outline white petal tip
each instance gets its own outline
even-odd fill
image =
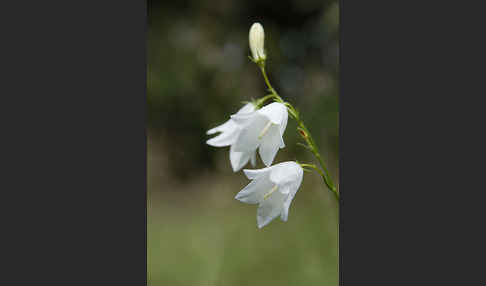
[[[226,142],[219,140],[215,140],[218,138],[216,137],[214,138],[212,138],[206,141],[206,144],[215,147],[225,147],[231,145],[227,142]]]
[[[233,162],[231,162],[231,167],[233,171],[234,173],[235,171],[235,173],[239,171],[243,168],[246,163],[244,164],[236,164]]]
[[[270,222],[258,223],[257,224],[258,228],[261,229],[266,226],[271,222],[269,221]]]
[[[269,162],[265,162],[264,160],[263,164],[264,163],[266,167],[270,167],[273,161],[273,160]]]
[[[244,200],[244,196],[243,196],[238,193],[234,198],[234,199],[244,203],[246,203],[245,198]]]
[[[219,146],[214,145],[213,141],[211,140],[213,139],[210,139],[206,141],[206,144],[214,147],[218,147]]]
[[[262,228],[267,224],[262,222],[262,221],[257,220],[257,226],[260,230]]]
[[[257,217],[257,225],[260,230],[262,228],[269,224],[272,220],[273,219],[269,220],[259,219]]]

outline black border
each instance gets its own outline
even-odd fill
[[[414,1],[340,1],[341,21],[340,66],[341,70],[340,113],[340,180],[341,199],[340,212],[340,285],[343,285],[343,256],[346,257],[346,285],[473,285],[485,279],[476,277],[482,271],[476,271],[478,263],[470,263],[469,255],[478,253],[477,235],[472,233],[482,222],[477,212],[483,200],[475,198],[484,183],[473,175],[480,173],[480,164],[469,164],[478,159],[482,149],[474,148],[479,140],[475,134],[482,134],[484,120],[479,117],[484,104],[473,102],[474,98],[483,98],[484,80],[479,80],[484,56],[484,45],[482,39],[484,17],[480,15],[482,9],[450,2]],[[343,238],[343,217],[346,217],[346,234]],[[345,200],[346,210],[341,209]]]
[[[5,171],[1,181],[2,199],[2,217],[9,222],[2,225],[4,271],[0,280],[2,285],[24,285],[32,279],[33,284],[66,285],[145,285],[147,281],[146,236],[146,54],[147,8],[146,1],[85,1],[73,2],[35,1],[31,3],[10,3],[16,7],[1,7],[8,29],[2,40],[4,60],[2,66],[6,75],[2,85],[2,115],[7,126],[2,133],[2,166]]]

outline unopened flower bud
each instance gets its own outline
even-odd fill
[[[249,33],[249,44],[253,59],[256,62],[265,61],[266,57],[264,50],[264,30],[261,24],[259,23],[254,23],[251,27]]]

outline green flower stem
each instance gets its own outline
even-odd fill
[[[268,99],[275,98],[275,94],[272,93],[272,94],[267,95],[255,101],[254,104],[256,105],[257,109],[260,109]]]
[[[270,83],[267,75],[265,69],[264,64],[260,64],[259,66],[264,78],[265,82],[266,83],[269,90],[274,96],[277,100],[277,101],[282,103],[284,102],[277,93]]]
[[[268,89],[272,93],[256,101],[258,109],[263,105],[266,100],[270,99],[274,99],[274,101],[279,102],[285,104],[292,118],[296,120],[298,127],[299,134],[300,134],[307,144],[306,148],[314,155],[320,164],[321,168],[319,168],[315,165],[311,164],[301,164],[302,167],[309,167],[314,169],[320,174],[324,181],[327,187],[333,192],[339,202],[340,195],[338,191],[334,184],[324,163],[322,159],[319,151],[311,134],[301,119],[298,111],[289,103],[284,101],[278,94],[275,89],[271,85],[265,70],[265,64],[263,60],[257,63],[261,71]]]

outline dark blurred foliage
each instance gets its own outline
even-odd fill
[[[148,87],[147,102],[149,135],[163,142],[166,156],[167,173],[178,180],[187,180],[202,171],[215,171],[218,156],[227,156],[227,149],[210,147],[204,143],[209,137],[204,133],[210,128],[222,123],[241,107],[241,102],[264,96],[266,87],[257,67],[249,59],[248,32],[252,22],[260,22],[265,28],[265,47],[268,55],[267,68],[271,82],[281,96],[301,111],[305,122],[323,151],[324,157],[330,157],[331,169],[337,170],[338,136],[339,34],[338,5],[336,1],[298,0],[274,1],[195,0],[148,1]],[[290,118],[285,137],[287,157],[292,159],[299,158],[306,151],[294,144],[298,141],[294,123]]]

